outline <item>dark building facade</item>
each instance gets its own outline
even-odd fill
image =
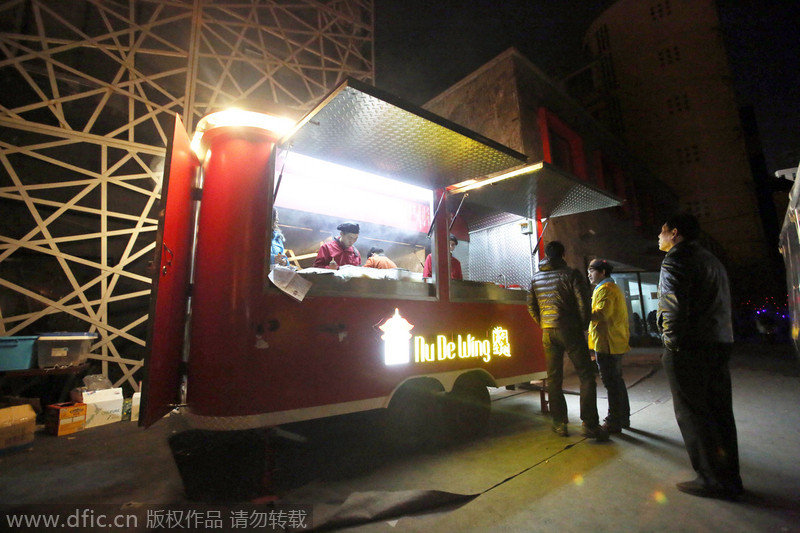
[[[697,216],[703,229],[721,246],[717,252],[727,263],[735,293],[748,298],[774,291],[761,274],[765,268],[773,274],[778,263],[776,251],[777,225],[764,166],[756,161],[762,155],[747,119],[747,110],[741,110],[734,90],[729,62],[715,0],[619,0],[597,18],[585,34],[584,46],[593,63],[590,67],[565,82],[571,93],[579,97],[597,118],[614,130],[659,179],[670,186],[679,197],[681,207]]]

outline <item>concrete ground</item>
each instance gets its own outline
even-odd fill
[[[347,531],[535,531],[646,532],[653,531],[800,532],[800,364],[789,345],[742,344],[736,347],[732,368],[735,413],[738,426],[741,468],[747,494],[738,502],[698,498],[678,492],[674,483],[694,478],[675,420],[671,399],[657,349],[636,349],[624,359],[632,411],[632,429],[603,444],[580,438],[577,394],[568,394],[572,437],[562,439],[551,432],[549,419],[540,412],[539,392],[494,390],[492,426],[479,438],[412,452],[400,452],[384,443],[375,431],[380,413],[367,413],[285,426],[274,437],[276,467],[273,484],[281,499],[274,505],[308,509],[316,529]],[[146,431],[130,423],[111,424],[59,439],[39,432],[30,448],[0,454],[0,511],[39,512],[55,504],[98,505],[118,509],[188,503],[187,497],[166,439],[188,428],[182,415],[170,415]],[[605,392],[600,385],[598,406],[602,417],[606,413]],[[565,389],[577,392],[577,379],[568,377]],[[141,525],[135,531],[156,530]]]

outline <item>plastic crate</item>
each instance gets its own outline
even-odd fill
[[[0,337],[0,371],[26,370],[32,368],[34,361],[34,346],[38,336],[10,336],[6,337]]]
[[[99,336],[95,333],[78,333],[58,332],[56,333],[44,333],[39,336],[37,342],[38,366],[42,368],[75,366],[84,362],[88,356],[91,342]]]

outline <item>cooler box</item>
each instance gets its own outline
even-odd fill
[[[37,336],[9,336],[7,337],[0,337],[0,371],[26,370],[33,367],[34,347]]]
[[[92,341],[99,336],[95,333],[75,333],[59,332],[57,333],[45,333],[40,335],[37,342],[38,364],[40,368],[75,366],[82,363],[87,359]]]

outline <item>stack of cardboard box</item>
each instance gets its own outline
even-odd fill
[[[36,414],[30,405],[17,405],[0,409],[0,450],[10,448],[14,448],[26,445],[33,441],[36,427]]]

